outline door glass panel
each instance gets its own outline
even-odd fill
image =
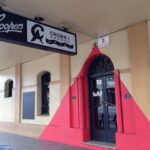
[[[110,76],[101,76],[99,77],[91,78],[90,82],[91,88],[91,92],[90,97],[91,97],[90,101],[91,121],[91,139],[94,140],[99,140],[105,142],[115,143],[115,134],[117,129],[116,112],[115,94],[114,81],[114,76],[112,75],[108,75]]]
[[[94,125],[96,129],[103,129],[104,127],[104,115],[103,100],[103,93],[102,88],[103,84],[102,80],[103,81],[102,79],[95,79],[97,80],[93,80],[93,99],[94,115],[94,123],[95,121]]]
[[[117,128],[116,115],[116,111],[115,96],[115,92],[114,83],[114,79],[113,77],[109,77],[107,78],[106,79],[106,93],[107,97],[108,113],[108,128],[110,129],[114,128],[115,129]]]
[[[114,88],[114,77],[107,77],[106,80],[106,84],[107,88]]]

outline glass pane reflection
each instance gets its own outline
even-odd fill
[[[116,115],[115,96],[114,82],[114,78],[112,77],[108,77],[106,80],[107,87],[106,92],[107,96],[108,108],[108,125],[109,129],[112,128],[117,128]]]
[[[94,114],[94,123],[95,121],[94,125],[96,129],[100,129],[104,128],[104,110],[102,102],[103,102],[103,91],[102,93],[103,84],[102,79],[97,79],[93,81],[93,98]]]

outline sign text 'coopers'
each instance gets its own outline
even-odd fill
[[[4,32],[8,33],[9,32],[22,32],[23,26],[23,24],[16,24],[12,21],[7,23],[1,23],[2,22],[6,21],[4,20],[7,19],[6,16],[6,14],[0,14],[0,28],[0,32]]]

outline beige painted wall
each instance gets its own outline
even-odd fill
[[[143,21],[128,27],[128,34],[130,53],[131,65],[132,83],[134,97],[137,103],[140,107],[148,119],[150,120],[150,111],[149,107],[150,103],[150,95],[149,91],[150,87],[150,79],[149,81],[150,73],[150,57],[149,42],[150,34],[148,35],[150,29],[149,22],[147,25],[147,22]]]
[[[121,73],[125,70],[130,70],[129,50],[128,43],[128,35],[127,30],[124,30],[117,32],[110,35],[110,46],[106,48],[101,48],[100,51],[109,57],[112,61],[116,70],[122,70],[120,75],[122,80],[129,90],[132,92],[131,81],[131,75],[130,71],[126,73]],[[71,56],[71,78],[75,78],[79,72],[83,64],[87,58],[90,53],[92,49],[94,41],[95,42],[97,42],[97,39],[78,45],[78,54],[75,56]]]
[[[61,97],[61,90],[62,90],[60,85],[61,83],[61,75],[60,62],[61,58],[59,54],[52,54],[47,56],[22,64],[22,96],[24,92],[36,91],[35,92],[35,120],[31,120],[21,119],[22,124],[23,123],[38,124],[47,125],[50,121],[57,109],[60,103]],[[123,30],[118,32],[117,32],[110,35],[110,46],[107,48],[102,48],[101,51],[109,57],[110,57],[114,64],[115,68],[115,69],[124,70],[130,70],[129,52],[128,43],[127,30]],[[38,112],[37,107],[37,100],[39,96],[37,92],[37,75],[43,71],[49,71],[51,74],[50,95],[50,115],[48,116],[39,116],[37,112]],[[75,56],[71,56],[70,60],[71,64],[71,78],[75,78],[79,72],[82,67],[83,64],[87,58],[91,51],[93,46],[93,43],[97,41],[97,39],[78,45],[78,54]],[[131,75],[130,71],[125,73],[121,73],[121,78],[130,91],[132,90],[131,85]],[[11,68],[10,71],[7,70],[3,71],[8,73],[4,75],[6,79],[7,75],[7,74],[11,75],[13,71],[15,77],[15,68]],[[4,104],[0,105],[0,107],[6,108],[3,106],[7,103],[5,102]],[[12,118],[13,113],[6,118]],[[14,111],[14,106],[10,108],[11,111]],[[4,78],[0,78],[1,81],[4,82]],[[11,107],[12,105],[12,100],[6,102],[11,102]],[[4,88],[0,86],[0,90]],[[6,115],[6,113],[1,113],[0,114],[4,114]],[[0,95],[1,97],[2,92],[1,91]],[[5,111],[2,109],[0,109],[0,113],[1,110]],[[0,103],[1,103],[5,101],[1,101]],[[13,105],[14,105],[14,101],[13,100]],[[6,106],[10,106],[10,104]],[[2,118],[0,115],[0,119]],[[4,121],[3,118],[2,121]],[[21,109],[22,111],[22,106]]]
[[[70,71],[69,68],[64,68],[68,70],[68,78],[70,76],[72,83],[74,78],[76,78],[84,63],[91,51],[93,46],[93,43],[98,41],[95,38],[94,40],[78,45],[78,54],[75,56],[71,56],[67,63],[61,63],[60,55],[54,53],[32,61],[22,64],[22,96],[24,92],[35,91],[35,120],[29,120],[21,119],[21,123],[28,124],[32,124],[47,125],[50,121],[60,105],[61,97],[66,89],[64,90],[61,96],[61,81],[62,79],[61,74],[65,74],[62,69],[61,66],[65,67],[66,65],[69,66],[70,61]],[[132,94],[133,94],[133,86],[132,88],[133,78],[134,78],[131,73],[132,68],[131,67],[131,63],[129,53],[128,32],[125,28],[125,30],[119,31],[110,35],[110,46],[106,48],[102,48],[100,51],[109,57],[112,61],[115,67],[115,69],[120,70],[120,77],[121,79]],[[15,86],[15,66],[6,70],[0,71],[0,122],[15,122],[15,90],[13,90],[13,98],[4,98],[4,82],[8,79],[12,79],[14,82],[14,88]],[[38,97],[37,88],[37,75],[43,71],[48,71],[51,73],[50,94],[50,116],[40,116],[36,113],[38,112],[37,107],[37,101]],[[142,106],[144,112],[149,118],[150,114],[149,107],[149,99],[144,103],[140,103],[141,99],[139,99],[139,106]],[[148,27],[149,43],[149,48],[150,46],[150,21],[147,22]],[[20,132],[21,134],[23,129],[20,123]],[[39,131],[41,132],[44,127],[42,126]],[[64,75],[63,83],[66,80]],[[32,133],[31,129],[29,133]],[[14,128],[17,129],[16,125]],[[66,59],[64,57],[61,58]],[[149,52],[150,55],[150,48]],[[30,128],[30,126],[27,127]],[[145,108],[146,105],[146,110]],[[22,106],[21,109],[22,111]],[[7,109],[7,114],[6,112]]]
[[[35,91],[35,120],[30,120],[22,119],[21,121],[22,123],[41,124],[45,125],[48,124],[56,111],[60,103],[60,55],[58,54],[53,54],[34,60],[23,64],[22,67],[22,94],[25,92]],[[40,72],[44,72],[42,71],[49,71],[51,74],[50,93],[50,115],[48,116],[39,116],[37,113],[37,100],[38,96],[37,89],[37,76]]]
[[[149,54],[150,52],[150,21],[147,22],[148,28],[148,37],[149,49]]]
[[[5,122],[14,122],[15,120],[15,89],[14,91],[15,87],[15,67],[14,67],[1,71],[0,72],[0,121]],[[13,80],[14,85],[13,88],[14,86],[13,91],[13,96],[9,98],[4,98],[4,88],[5,82],[9,79]]]

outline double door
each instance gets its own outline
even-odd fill
[[[89,78],[90,94],[89,102],[90,106],[90,120],[91,136],[91,140],[95,140],[105,142],[111,143],[115,143],[115,134],[117,130],[116,111],[115,89],[114,86],[114,79],[113,75],[106,75],[108,76],[91,77]]]

